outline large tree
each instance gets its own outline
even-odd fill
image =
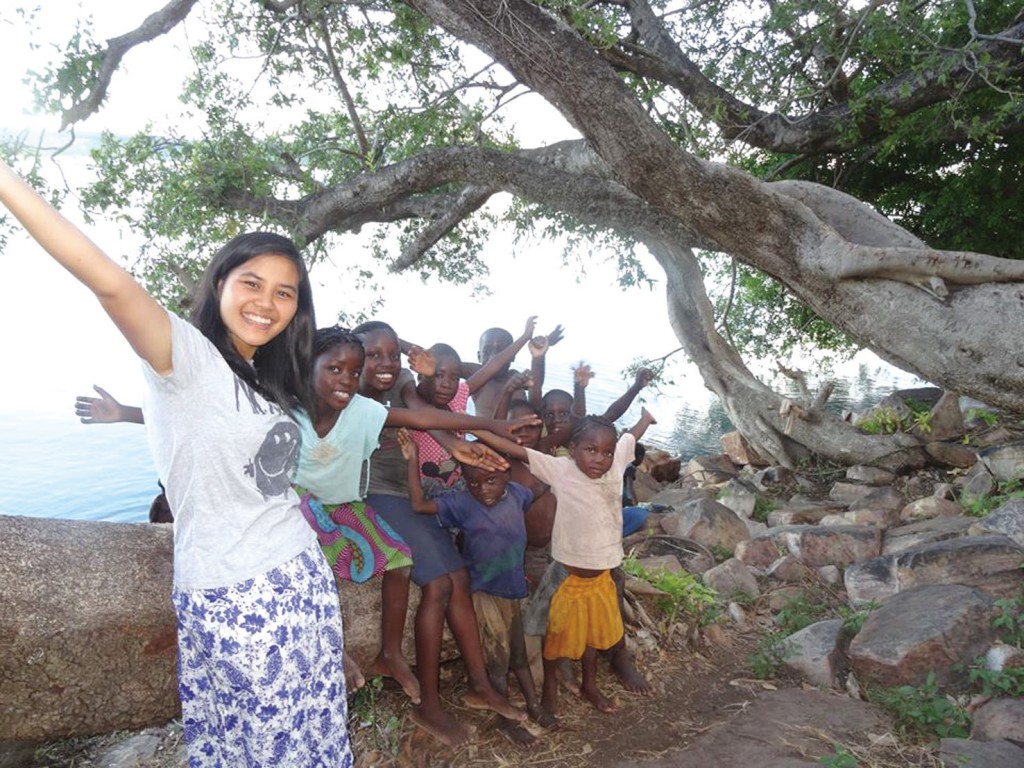
[[[649,248],[665,271],[673,329],[735,424],[760,451],[788,465],[812,451],[837,461],[895,465],[920,461],[921,451],[911,436],[867,436],[807,403],[795,410],[747,369],[705,288],[703,272],[726,258],[777,287],[775,312],[829,323],[890,362],[948,389],[1024,413],[1024,358],[1017,342],[1024,325],[1024,264],[1017,234],[1023,221],[1024,2],[999,0],[801,0],[657,2],[653,0],[410,0],[404,5],[372,0],[265,0],[261,2],[173,0],[134,30],[100,44],[81,34],[41,80],[39,95],[70,126],[99,109],[125,52],[205,13],[208,24],[190,27],[195,68],[183,95],[193,119],[176,135],[108,136],[95,156],[101,177],[83,198],[91,209],[117,209],[149,238],[142,261],[154,286],[170,295],[186,291],[199,266],[168,254],[205,253],[204,245],[255,221],[286,227],[317,258],[335,234],[381,223],[381,243],[397,228],[402,246],[391,267],[433,269],[455,278],[480,270],[474,251],[491,220],[480,211],[497,192],[511,192],[518,202],[510,212],[522,226],[556,226],[619,243],[627,272],[634,243]],[[527,88],[540,94],[563,114],[584,138],[545,147],[521,147],[501,125],[502,110]],[[240,83],[232,74],[231,59],[246,56],[262,61],[257,82]],[[272,131],[263,119],[267,109],[279,113]]]

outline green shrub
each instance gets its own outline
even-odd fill
[[[718,595],[716,591],[702,583],[698,577],[686,571],[673,572],[662,569],[650,571],[640,566],[635,557],[631,555],[623,561],[622,568],[628,574],[646,581],[667,594],[657,599],[657,604],[664,614],[667,625],[671,626],[682,613],[695,617],[701,626],[712,623],[717,617],[719,613]]]
[[[971,717],[968,711],[954,700],[939,691],[934,672],[930,672],[925,682],[918,687],[907,685],[886,689],[877,689],[872,692],[870,698],[891,713],[899,729],[907,735],[923,738],[968,738],[970,731]]]

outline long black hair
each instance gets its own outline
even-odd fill
[[[195,304],[191,314],[191,321],[216,347],[234,373],[250,386],[291,414],[298,406],[312,413],[313,397],[312,379],[313,339],[316,326],[310,283],[305,263],[294,243],[288,238],[269,232],[253,232],[239,235],[224,245],[210,261],[197,292]],[[299,276],[296,314],[284,330],[273,339],[257,349],[251,365],[245,361],[232,344],[220,312],[220,288],[230,272],[253,258],[270,254],[284,256],[295,265]]]

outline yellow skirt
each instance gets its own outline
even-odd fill
[[[604,650],[613,646],[623,637],[624,629],[616,588],[608,570],[592,578],[584,578],[570,574],[557,590],[551,600],[544,649],[544,658],[550,660],[561,658],[580,659],[587,647]]]

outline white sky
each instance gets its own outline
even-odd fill
[[[537,240],[514,247],[506,233],[491,240],[484,258],[491,268],[492,298],[472,299],[464,287],[432,285],[426,290],[415,274],[388,278],[386,306],[376,315],[395,324],[400,333],[424,344],[445,340],[472,359],[480,331],[496,324],[518,334],[527,315],[538,314],[540,333],[561,322],[567,329],[566,340],[551,352],[549,370],[584,358],[594,360],[596,373],[619,389],[619,371],[635,356],[659,357],[679,345],[668,325],[662,289],[621,291],[615,284],[615,270],[606,264],[595,267],[581,280],[578,267],[562,267],[560,247]],[[136,360],[91,296],[26,238],[13,238],[4,257],[15,268],[18,290],[0,305],[0,320],[9,361],[17,361],[21,375],[6,375],[0,383],[0,410],[69,411],[73,397],[97,382],[129,402],[142,392]],[[73,33],[75,19],[83,15],[76,1],[47,0],[38,19],[45,32],[33,41],[44,45],[33,51],[24,27],[9,10],[0,13],[0,133],[26,136],[51,148],[63,143],[58,116],[34,114],[31,93],[24,80],[29,70],[40,68]],[[104,109],[75,128],[79,138],[108,129],[125,134],[173,118],[179,105],[174,97],[188,61],[183,63],[187,26],[127,54],[112,83]],[[551,142],[574,136],[560,115],[535,96],[517,101],[520,129],[526,143]],[[89,3],[97,40],[125,33],[163,2],[143,0],[135,3]],[[313,273],[319,323],[332,322],[339,309],[365,306],[367,297],[352,297],[349,285],[324,265]],[[101,223],[83,228],[112,255],[133,253],[131,237]],[[683,389],[696,400],[708,397],[692,371],[683,375]],[[65,157],[60,162],[73,187],[82,165]],[[69,205],[64,213],[77,222],[79,212]],[[657,266],[650,262],[651,275],[658,275]]]

